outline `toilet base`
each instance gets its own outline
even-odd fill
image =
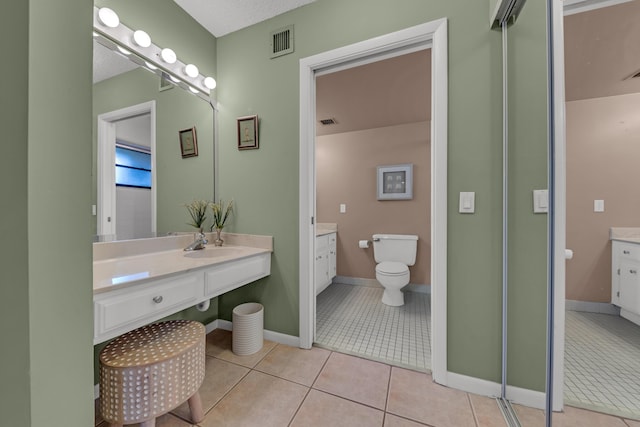
[[[382,303],[389,306],[404,306],[404,295],[402,291],[398,289],[385,289],[382,298]]]

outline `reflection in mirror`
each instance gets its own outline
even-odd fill
[[[194,199],[214,199],[214,150],[213,111],[211,105],[176,85],[162,86],[160,77],[137,65],[127,57],[103,46],[94,40],[94,86],[93,93],[94,131],[93,170],[97,241],[106,241],[159,236],[176,231],[189,231],[184,204]],[[179,129],[197,127],[199,156],[185,159],[181,158],[178,135]],[[116,150],[137,158],[144,157],[137,153],[146,153],[148,167],[137,164],[131,166],[130,161],[116,155]],[[136,175],[146,175],[147,183],[121,181],[120,176],[124,168]]]

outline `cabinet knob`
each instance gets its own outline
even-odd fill
[[[153,302],[157,303],[158,304],[162,302],[163,301],[163,297],[161,296],[156,296],[154,297],[153,298]]]
[[[637,274],[637,270],[633,269],[631,269],[628,271],[632,274]]]
[[[628,254],[626,255],[630,254],[630,251],[626,250],[623,250],[623,254]]]

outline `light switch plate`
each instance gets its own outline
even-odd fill
[[[533,190],[533,209],[534,213],[548,213],[549,200],[548,199],[548,190],[545,189],[541,190]]]
[[[346,204],[340,204],[339,207],[339,212],[342,213],[346,213]]]
[[[603,212],[605,211],[604,200],[594,200],[594,212]]]
[[[475,192],[460,192],[459,205],[459,213],[475,213]]]

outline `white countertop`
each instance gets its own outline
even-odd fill
[[[629,243],[640,244],[640,238],[634,237],[614,237],[616,238],[611,238],[611,240],[619,241]]]
[[[610,240],[614,240],[623,242],[640,244],[640,228],[632,227],[611,227],[610,230]]]
[[[316,226],[316,237],[324,235],[333,233],[337,233],[337,224],[335,223],[317,223]]]
[[[244,258],[259,254],[272,252],[268,249],[239,246],[231,246],[215,247],[208,244],[205,249],[196,251],[173,250],[94,261],[93,266],[93,288],[94,294],[123,288],[141,283],[151,279],[156,279],[176,273],[185,273],[193,270]]]
[[[193,233],[187,233],[183,235],[157,238],[101,243],[94,243],[93,280],[93,290],[94,294],[128,287],[177,273],[183,273],[260,254],[273,252],[273,238],[268,236],[228,233],[221,233],[225,243],[221,248],[209,243],[204,250],[186,251],[182,249],[193,241]],[[213,241],[213,236],[207,232],[208,241]]]

